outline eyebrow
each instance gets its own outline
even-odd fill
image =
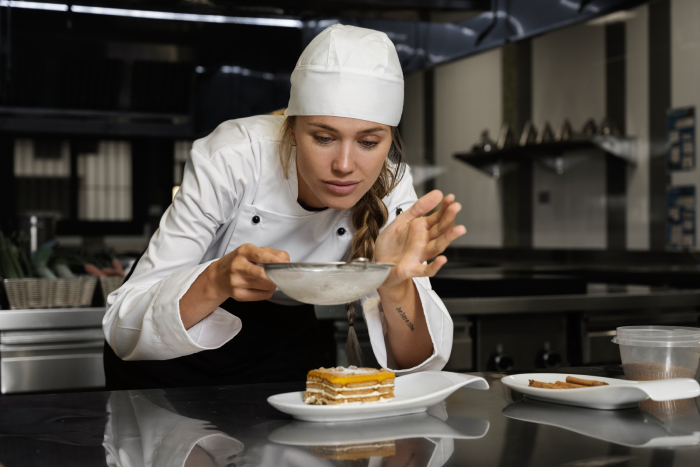
[[[380,131],[386,131],[386,129],[381,127],[376,127],[374,128],[366,129],[358,132],[358,134],[365,134],[372,133]],[[310,123],[310,125],[314,126],[334,132],[338,132],[338,130],[330,126],[324,124],[318,123]]]

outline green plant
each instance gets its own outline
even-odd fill
[[[0,276],[7,279],[20,279],[26,277],[20,265],[20,249],[11,240],[7,238],[0,231]]]

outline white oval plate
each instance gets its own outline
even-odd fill
[[[567,405],[598,409],[612,410],[636,407],[638,403],[650,398],[659,401],[677,400],[697,397],[700,393],[700,386],[696,380],[687,378],[640,382],[601,377],[594,377],[583,375],[546,373],[536,373],[506,376],[501,380],[504,385],[533,399]],[[584,379],[592,379],[608,383],[608,386],[597,386],[588,388],[566,389],[561,390],[529,387],[529,379],[547,383],[554,383],[558,381],[565,381],[567,376],[571,376]]]
[[[442,401],[458,389],[464,386],[485,390],[489,388],[488,383],[482,378],[477,376],[437,371],[425,371],[398,377],[395,381],[395,398],[392,402],[345,405],[311,405],[303,403],[303,391],[275,395],[268,398],[268,402],[277,409],[292,416],[297,420],[319,422],[349,421],[381,418],[425,412],[427,408]]]

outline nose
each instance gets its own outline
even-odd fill
[[[347,143],[343,142],[339,147],[338,151],[335,156],[332,163],[332,170],[340,174],[348,174],[354,172],[355,164],[353,150],[351,141]]]

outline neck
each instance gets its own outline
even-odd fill
[[[297,202],[305,209],[309,211],[321,211],[329,208],[325,205],[324,205],[320,199],[316,196],[306,183],[303,178],[298,169],[298,164],[297,166],[297,191],[298,195]]]
[[[321,211],[328,209],[328,207],[315,207],[307,205],[301,198],[298,198],[297,201],[300,206],[304,209],[308,211],[316,212]]]

